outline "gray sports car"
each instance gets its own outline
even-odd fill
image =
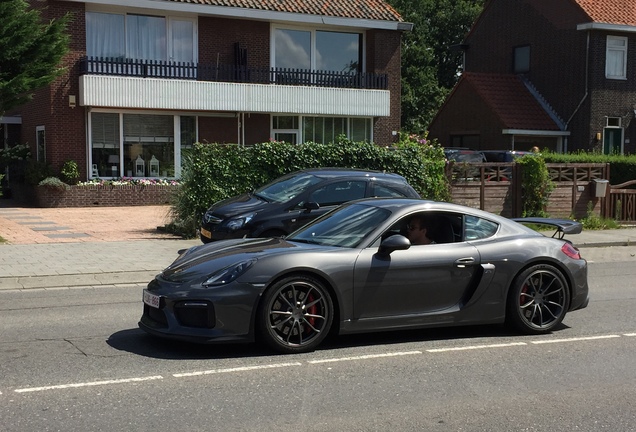
[[[559,326],[567,312],[587,307],[588,300],[587,263],[563,234],[581,232],[581,225],[569,220],[531,219],[520,222],[554,226],[555,232],[551,238],[518,222],[464,206],[414,199],[380,199],[360,200],[341,206],[284,238],[233,239],[197,246],[181,252],[180,256],[148,285],[143,294],[144,310],[139,326],[152,335],[198,342],[261,341],[280,352],[295,353],[314,350],[330,332],[344,334],[388,330],[507,322],[523,333],[536,334],[550,332]],[[413,246],[407,238],[416,216],[425,216],[431,244]]]

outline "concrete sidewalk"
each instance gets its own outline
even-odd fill
[[[160,206],[44,209],[13,206],[10,200],[0,200],[0,236],[9,241],[0,245],[0,290],[47,289],[66,287],[84,287],[122,285],[144,286],[175,259],[179,250],[201,244],[199,239],[184,240],[156,229],[167,224],[168,206]],[[588,231],[567,237],[579,248],[636,245],[636,228],[600,231]]]

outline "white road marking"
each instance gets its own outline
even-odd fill
[[[606,335],[602,336],[581,337],[562,339],[552,339],[536,341],[530,342],[533,344],[545,344],[554,343],[575,342],[580,341],[597,340],[602,339],[619,338],[621,335]]]
[[[163,379],[163,376],[151,376],[149,377],[144,377],[123,379],[111,380],[89,382],[58,385],[39,387],[17,389],[13,390],[18,393],[35,392],[58,389],[77,388],[103,385],[116,384],[147,381],[154,380]]]
[[[173,376],[177,378],[186,377],[198,376],[221,373],[239,372],[257,370],[266,369],[287,367],[296,366],[302,366],[302,363],[298,362],[292,363],[286,363],[276,364],[262,365],[250,366],[231,368],[211,370],[194,372],[173,374]]]
[[[327,359],[319,360],[311,360],[307,363],[314,364],[329,363],[333,362],[348,361],[362,360],[389,357],[403,356],[406,355],[422,354],[422,351],[409,351],[407,352],[399,352],[378,354],[364,355],[360,356],[346,357]]]
[[[523,346],[528,344],[524,342],[517,342],[515,343],[498,344],[484,345],[478,345],[462,347],[441,348],[425,350],[430,353],[435,353],[451,351],[476,350],[475,349],[499,348],[517,346]]]
[[[122,384],[165,379],[160,375],[155,376],[108,380],[37,387],[15,389],[14,392],[18,393],[39,392],[49,390],[57,390],[116,384]],[[302,366],[305,363],[297,362],[249,366],[173,374],[175,378],[198,376],[213,374],[260,370],[298,366]],[[378,354],[374,354],[318,360],[307,360],[307,364],[316,364],[384,358],[420,354],[424,354],[421,350]],[[460,351],[481,349],[500,348],[519,346],[528,346],[527,342],[515,342],[511,343],[480,345],[475,345],[463,347],[454,347],[431,349],[425,351],[429,353],[437,353],[453,351]],[[560,343],[621,338],[619,334],[557,339],[549,339],[533,341],[528,343],[537,345],[541,344]],[[636,333],[625,333],[621,336],[630,337],[636,337]],[[4,394],[0,390],[0,395]]]

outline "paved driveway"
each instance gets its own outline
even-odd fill
[[[74,242],[108,242],[134,240],[173,239],[179,237],[159,231],[156,227],[161,227],[170,222],[169,213],[171,206],[92,207],[66,208],[39,208],[23,207],[10,200],[0,199],[0,237],[10,244],[32,244]]]

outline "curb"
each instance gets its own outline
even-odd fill
[[[138,271],[84,274],[55,275],[41,276],[30,276],[4,277],[0,278],[0,291],[55,288],[86,287],[95,287],[125,285],[147,285],[161,270],[155,271]]]

